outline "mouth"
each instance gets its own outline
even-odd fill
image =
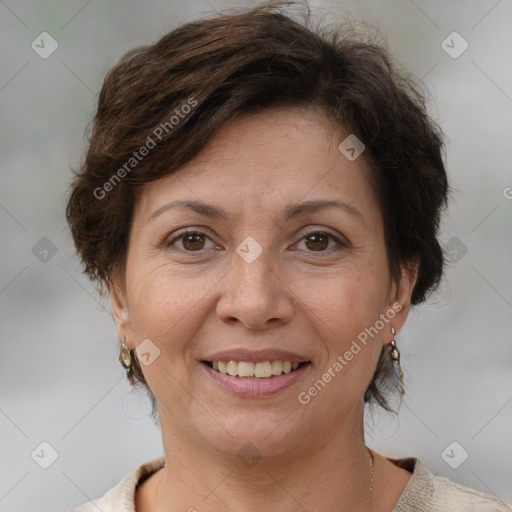
[[[204,374],[214,386],[218,386],[229,393],[245,399],[260,399],[269,398],[297,385],[309,376],[312,366],[311,361],[267,360],[261,361],[237,361],[231,359],[227,360],[202,360],[199,366],[204,369]]]
[[[202,363],[220,374],[230,376],[239,379],[255,380],[259,381],[277,378],[284,375],[293,373],[305,366],[310,364],[310,361],[291,361],[271,360],[255,362],[247,361],[236,361],[232,360],[220,361],[211,361],[203,360]]]
[[[307,355],[270,347],[257,350],[250,350],[245,347],[234,347],[227,350],[206,354],[198,361],[204,375],[214,387],[218,386],[222,389],[241,398],[269,398],[297,385],[309,376],[313,366],[312,361],[308,359]]]

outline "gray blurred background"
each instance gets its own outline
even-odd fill
[[[119,347],[108,302],[100,302],[91,284],[82,276],[63,214],[73,167],[78,165],[85,147],[84,131],[93,114],[104,75],[122,53],[137,45],[152,43],[177,25],[215,10],[257,3],[214,0],[166,1],[75,0],[69,1],[0,0],[0,117],[1,121],[0,260],[0,512],[65,511],[89,499],[99,497],[138,464],[163,454],[160,433],[148,416],[149,402],[142,393],[132,392],[117,359]],[[335,0],[311,2],[321,13],[328,9],[361,17],[377,25],[386,34],[393,54],[430,90],[432,115],[441,123],[447,136],[447,163],[454,194],[441,234],[452,260],[441,289],[426,305],[413,312],[398,338],[408,391],[398,418],[377,414],[367,428],[368,445],[389,456],[418,456],[436,473],[512,501],[512,275],[510,268],[512,249],[512,74],[510,65],[512,8],[511,0],[451,1],[392,0],[387,2]]]

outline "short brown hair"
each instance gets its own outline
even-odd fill
[[[391,276],[400,279],[400,267],[416,262],[420,271],[411,298],[411,304],[419,304],[437,287],[443,272],[444,257],[437,236],[441,213],[446,204],[448,185],[442,158],[442,135],[438,125],[428,116],[424,96],[417,85],[400,70],[383,43],[349,22],[326,28],[311,28],[309,8],[297,22],[288,10],[295,2],[270,2],[251,9],[187,23],[168,33],[153,45],[136,48],[124,55],[105,77],[92,127],[87,154],[73,181],[66,213],[76,248],[88,276],[97,283],[102,294],[117,272],[123,273],[137,187],[170,174],[194,158],[221,127],[236,116],[275,106],[320,108],[335,125],[356,135],[365,145],[365,156],[371,167],[372,180],[383,216],[387,255]],[[365,394],[365,402],[375,401],[388,410],[387,391],[400,384],[384,346],[374,377]],[[135,357],[129,381],[147,386],[137,361]],[[150,139],[154,144],[143,159],[135,159],[134,152],[145,146],[150,148]],[[155,398],[148,388],[155,412]]]

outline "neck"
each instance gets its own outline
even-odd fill
[[[237,456],[223,454],[209,446],[202,445],[188,434],[177,429],[174,424],[162,417],[161,421],[166,459],[166,466],[156,475],[149,496],[152,512],[175,510],[203,511],[254,512],[275,507],[284,512],[294,512],[298,509],[330,511],[345,510],[371,511],[372,464],[363,438],[362,421],[357,425],[346,424],[309,444],[304,440],[284,453],[274,456],[270,453],[258,453],[259,458],[244,462]]]

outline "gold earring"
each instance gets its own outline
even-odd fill
[[[131,351],[125,344],[125,337],[123,337],[122,342],[122,344],[119,356],[119,360],[124,368],[128,370],[130,370],[132,361],[131,355]]]
[[[393,338],[390,343],[391,348],[390,351],[390,356],[394,364],[396,364],[399,373],[400,379],[402,386],[401,394],[404,395],[403,384],[403,374],[400,362],[400,353],[397,347],[396,342],[394,338],[396,332],[394,328],[391,328]]]

